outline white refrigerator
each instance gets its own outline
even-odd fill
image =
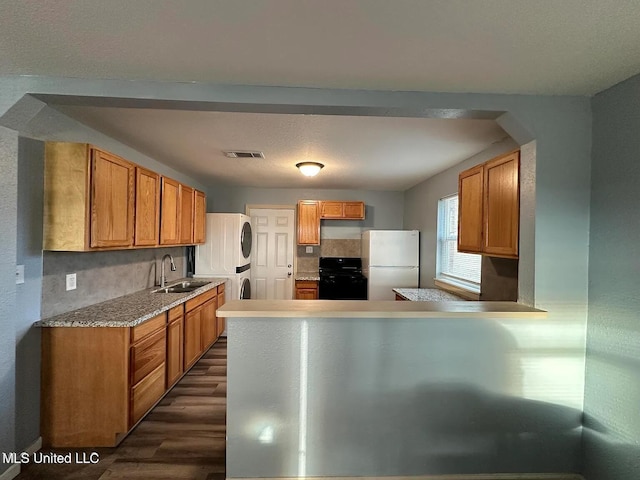
[[[362,233],[362,257],[363,273],[368,279],[368,300],[395,300],[395,295],[392,288],[417,288],[419,281],[419,231],[415,230],[408,231],[404,230],[370,230]]]

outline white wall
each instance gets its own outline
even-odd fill
[[[456,193],[458,189],[458,174],[462,171],[484,162],[500,154],[516,149],[518,145],[513,139],[509,138],[491,146],[487,149],[407,190],[404,195],[404,228],[409,229],[415,229],[420,231],[420,286],[424,288],[434,288],[434,279],[436,272],[437,223],[438,202],[441,198]]]

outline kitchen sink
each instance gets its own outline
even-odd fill
[[[210,283],[212,283],[208,281],[184,281],[159,289],[153,290],[153,293],[186,293],[191,292],[197,289]]]
[[[166,287],[158,289],[153,291],[153,293],[182,293],[191,292],[197,289],[199,287],[186,287],[176,286],[172,286],[170,287]]]
[[[171,285],[171,287],[178,286],[178,287],[187,288],[199,288],[206,285],[212,283],[209,281],[198,281],[195,280],[191,281],[186,281],[180,282],[176,284]]]

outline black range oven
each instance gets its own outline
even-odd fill
[[[318,295],[319,299],[345,300],[367,300],[367,280],[362,273],[362,263],[360,258],[330,257],[320,257],[319,262],[319,291]]]

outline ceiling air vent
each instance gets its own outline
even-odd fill
[[[257,151],[245,151],[237,150],[235,151],[225,151],[223,152],[226,157],[233,158],[260,158],[265,159],[263,152]]]

